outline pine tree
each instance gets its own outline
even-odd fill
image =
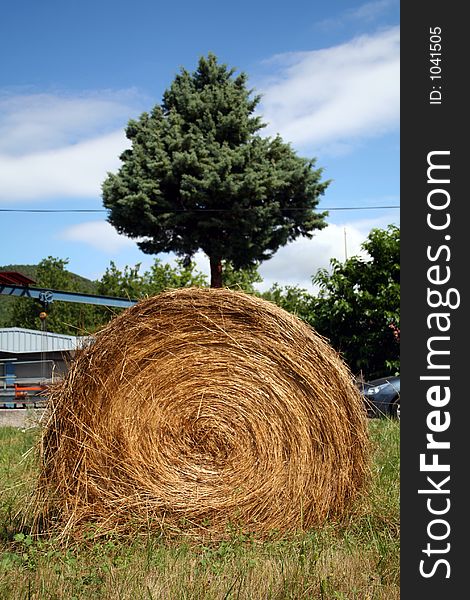
[[[235,77],[235,70],[219,63],[213,54],[200,58],[197,70],[191,73],[183,68],[164,95],[162,103],[136,120],[130,120],[125,133],[132,146],[121,155],[122,166],[116,174],[109,174],[103,185],[103,202],[109,213],[108,220],[119,232],[137,240],[141,251],[151,254],[173,252],[188,259],[200,249],[209,257],[211,269],[211,287],[222,286],[222,260],[229,261],[235,269],[250,267],[273,256],[277,249],[301,235],[311,237],[313,230],[325,227],[326,213],[316,213],[315,209],[328,184],[320,181],[322,170],[314,168],[316,161],[299,157],[279,136],[272,138],[262,137],[258,132],[265,126],[254,112],[261,98],[246,87],[248,77],[243,73]]]

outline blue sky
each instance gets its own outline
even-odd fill
[[[3,4],[0,26],[0,208],[21,211],[43,209],[102,210],[101,185],[107,173],[119,169],[119,155],[126,146],[124,128],[128,120],[160,103],[163,93],[181,67],[194,71],[199,57],[213,51],[220,61],[248,74],[250,86],[263,95],[258,111],[268,124],[265,135],[280,134],[302,156],[317,158],[317,166],[324,168],[324,178],[333,179],[318,208],[331,209],[327,227],[311,240],[299,239],[280,250],[260,267],[265,289],[274,282],[309,287],[311,275],[320,267],[327,267],[331,258],[355,255],[372,228],[400,223],[398,208],[361,208],[399,205],[399,0],[276,3],[262,1],[225,4],[213,1],[161,3],[150,0],[69,0],[21,0]],[[155,258],[141,253],[134,241],[118,235],[106,221],[106,213],[49,213],[0,211],[0,264],[21,263],[34,264],[48,255],[69,259],[69,269],[91,279],[99,278],[112,260],[120,267],[140,262],[145,269]],[[200,270],[208,271],[206,256],[196,255]],[[161,255],[162,260],[174,261],[172,255]]]

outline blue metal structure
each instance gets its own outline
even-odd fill
[[[116,297],[97,295],[51,289],[31,286],[36,282],[20,273],[5,271],[0,273],[0,294],[12,297],[24,297],[38,300],[42,305],[44,310],[47,310],[53,301],[61,301],[106,306],[118,308],[127,308],[137,303],[137,300]],[[4,407],[13,407],[19,404],[24,406],[29,402],[28,397],[36,404],[38,400],[36,396],[37,392],[34,387],[25,387],[21,388],[16,385],[15,362],[7,359],[1,363],[3,374],[0,378],[1,387],[0,396],[5,398]],[[43,312],[39,315],[44,330],[47,313]],[[39,384],[38,389],[44,387]]]
[[[137,303],[136,300],[122,298],[63,291],[51,289],[12,284],[4,284],[0,283],[0,294],[12,296],[33,298],[38,300],[45,306],[49,305],[54,301],[64,301],[115,307],[120,308],[127,308]]]

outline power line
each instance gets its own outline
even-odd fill
[[[0,208],[0,212],[26,213],[96,213],[107,212],[102,209],[18,209]]]
[[[108,212],[104,209],[22,209],[0,208],[0,212],[19,213],[101,213]],[[253,208],[225,209],[224,208],[218,209],[214,208],[186,209],[180,209],[162,210],[157,212],[162,214],[181,213],[188,212],[186,213],[235,212],[246,212],[254,210]],[[400,205],[387,205],[383,206],[368,206],[346,207],[321,207],[316,210],[324,211],[340,211],[386,209],[399,209]],[[282,208],[281,211],[290,211],[305,210],[305,208],[293,208]]]

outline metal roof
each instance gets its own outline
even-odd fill
[[[17,354],[52,352],[71,351],[76,349],[82,345],[85,341],[91,339],[85,336],[79,336],[67,335],[28,329],[12,327],[13,328],[0,328],[0,352],[6,353]]]
[[[18,272],[12,271],[0,271],[0,284],[17,284],[27,286],[36,282],[28,277]]]

